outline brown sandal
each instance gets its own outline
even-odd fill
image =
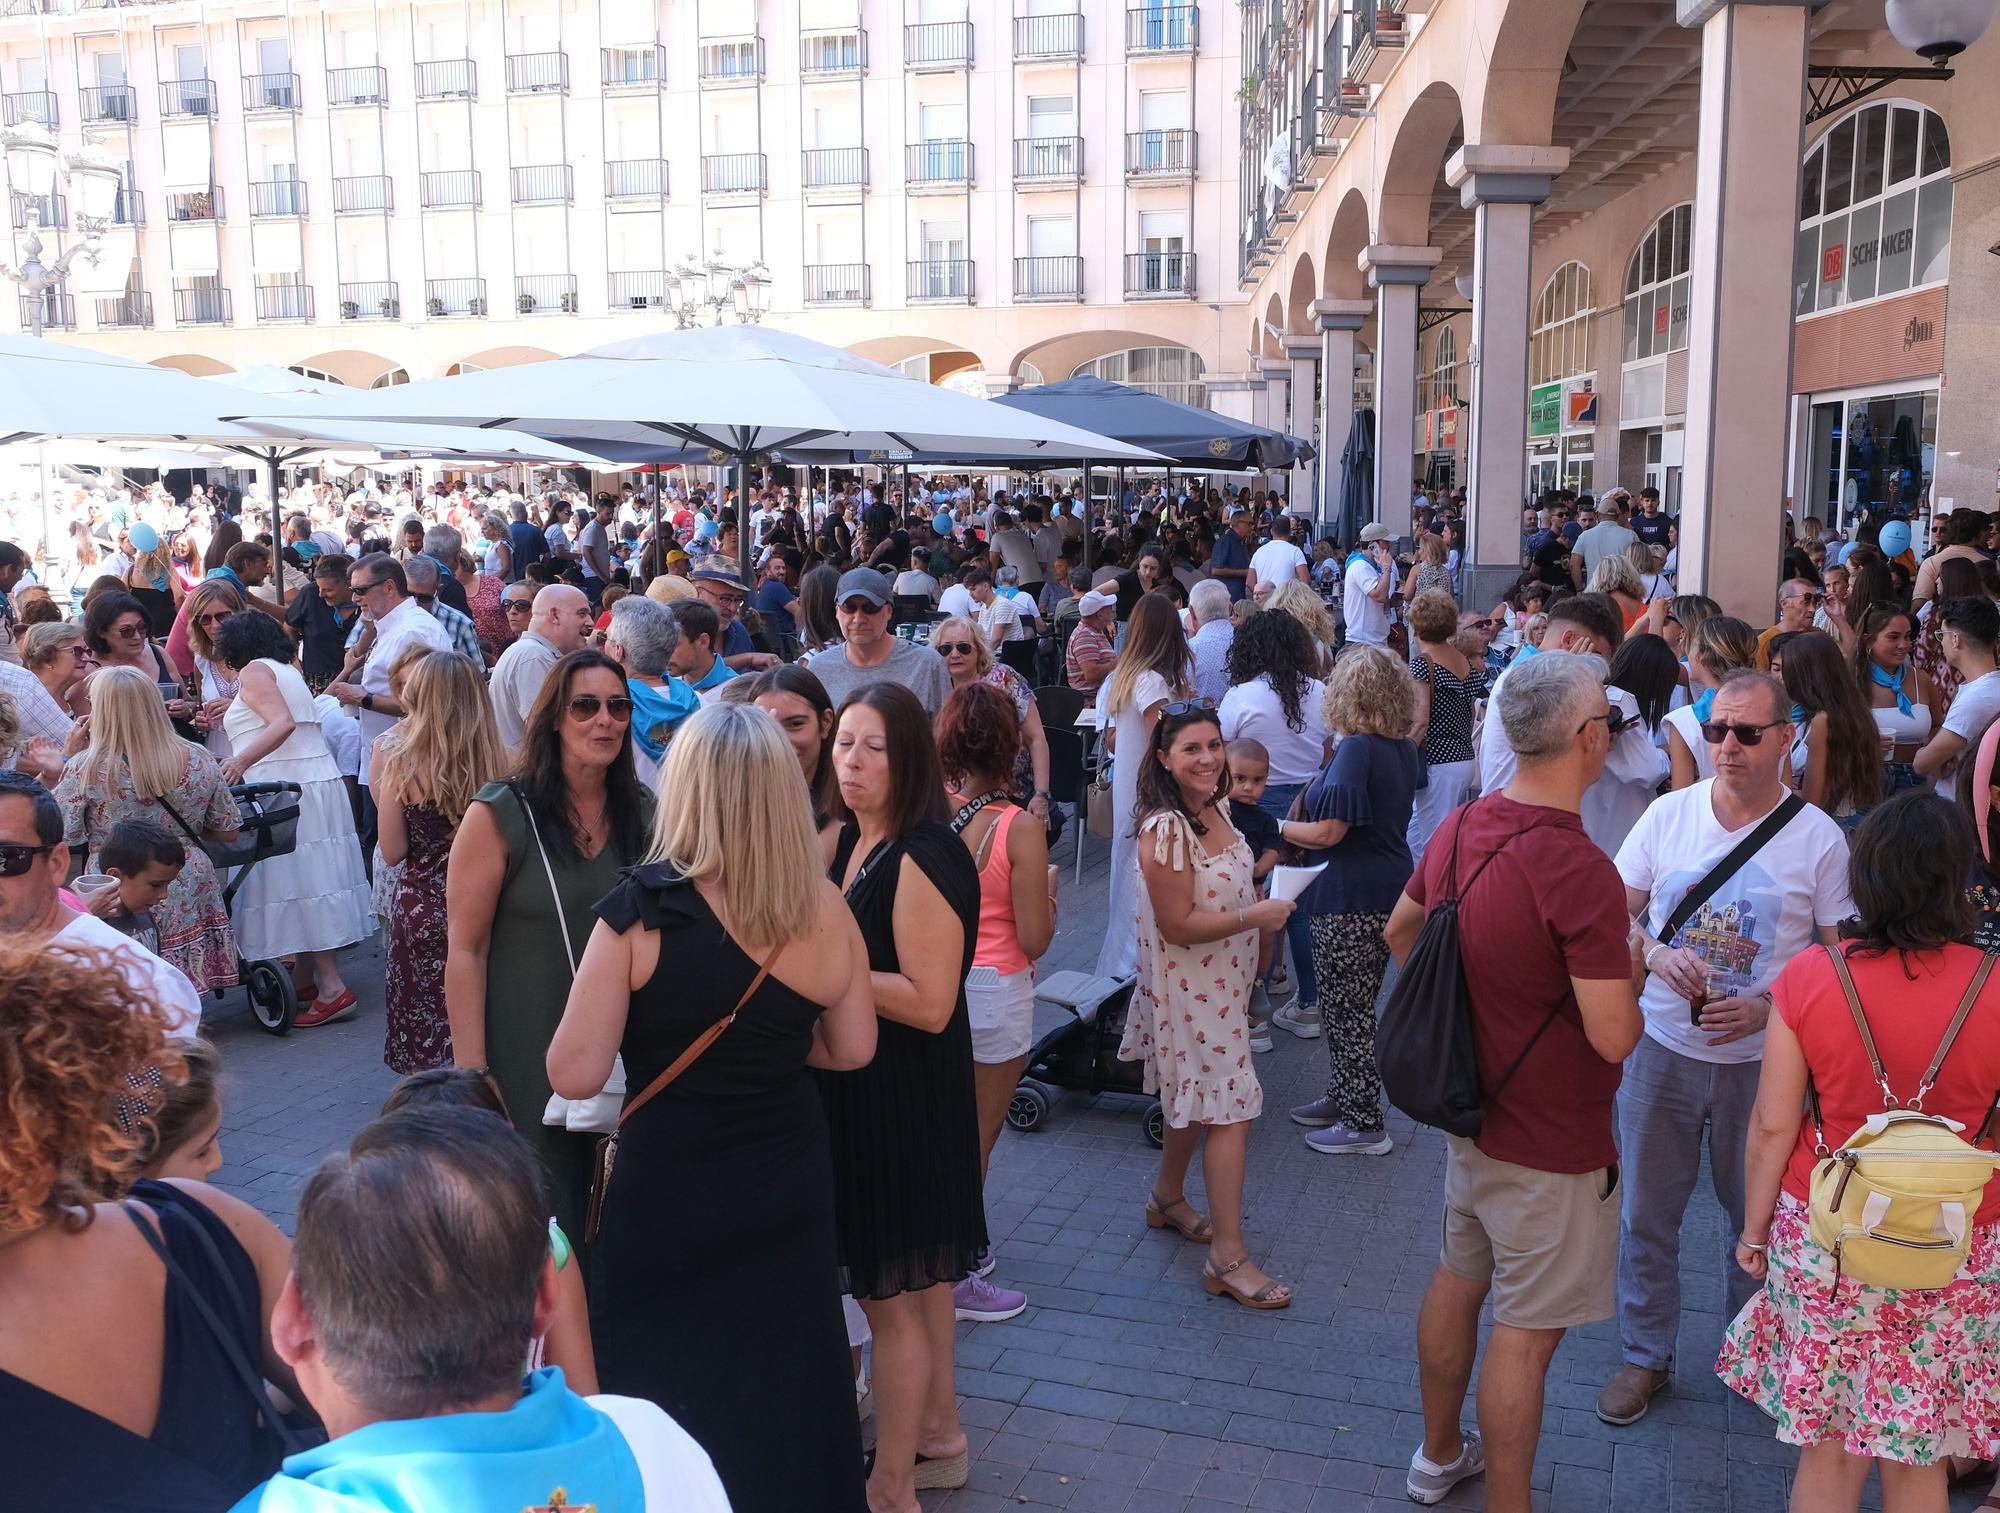
[[[1287,1308],[1291,1300],[1287,1284],[1272,1278],[1253,1292],[1244,1292],[1223,1280],[1243,1265],[1249,1258],[1245,1256],[1221,1268],[1219,1273],[1210,1262],[1205,1262],[1202,1273],[1204,1289],[1212,1296],[1227,1296],[1244,1307],[1259,1310],[1275,1310]],[[1274,1297],[1280,1290],[1286,1292],[1284,1297]]]
[[[1146,1224],[1152,1229],[1171,1228],[1188,1241],[1205,1245],[1211,1242],[1213,1231],[1209,1218],[1193,1209],[1184,1196],[1162,1205],[1154,1194],[1149,1194],[1145,1211]],[[1193,1225],[1171,1217],[1167,1210],[1179,1206],[1186,1206],[1197,1218]]]

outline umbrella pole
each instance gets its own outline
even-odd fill
[[[662,535],[661,467],[657,460],[653,466],[653,542],[654,562],[663,574],[666,549]]]
[[[281,611],[285,604],[285,596],[282,530],[278,501],[280,467],[276,450],[267,453],[273,532],[273,576],[277,594],[277,601]]]
[[[1082,484],[1083,564],[1086,574],[1091,570],[1092,543],[1091,520],[1091,492],[1092,470],[1090,462],[1086,460],[1083,465]]]
[[[739,539],[739,576],[747,590],[751,581],[751,555],[748,490],[749,486],[749,453],[739,453],[736,460],[738,503],[737,507]]]

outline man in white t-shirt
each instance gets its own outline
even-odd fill
[[[1395,567],[1389,529],[1378,522],[1363,526],[1359,538],[1362,550],[1349,564],[1344,575],[1343,607],[1347,642],[1386,647],[1390,625],[1389,600],[1395,585]]]
[[[66,905],[60,890],[70,862],[70,851],[63,838],[63,817],[55,799],[41,783],[23,773],[0,771],[0,937],[46,941],[49,949],[99,953],[119,969],[133,995],[159,1006],[166,1015],[169,1036],[192,1040],[199,1032],[202,1002],[192,982],[178,968],[94,916]]]
[[[1646,1031],[1627,1061],[1618,1097],[1619,1146],[1624,1190],[1617,1278],[1619,1324],[1625,1364],[1599,1394],[1598,1416],[1614,1426],[1635,1422],[1671,1378],[1681,1317],[1681,1228],[1707,1136],[1712,1186],[1728,1220],[1722,1245],[1731,1260],[1744,1224],[1746,1139],[1757,1088],[1772,982],[1789,961],[1817,944],[1835,945],[1837,923],[1852,913],[1846,836],[1823,810],[1790,797],[1782,777],[1793,735],[1790,700],[1777,678],[1741,670],[1722,680],[1708,722],[1726,731],[1713,749],[1716,776],[1659,798],[1638,821],[1615,858],[1636,924],[1634,944],[1649,973],[1640,1001]],[[1687,914],[1682,902],[1776,810],[1790,802],[1797,812]],[[1732,1318],[1762,1285],[1726,1264],[1724,1314]]]
[[[1270,539],[1251,556],[1246,583],[1247,593],[1261,604],[1280,583],[1294,578],[1306,582],[1310,581],[1306,555],[1291,541],[1292,523],[1287,515],[1279,514],[1272,519]]]
[[[1031,633],[1022,623],[1020,612],[1014,601],[997,593],[991,572],[981,569],[973,569],[965,574],[963,583],[978,609],[978,624],[989,645],[996,650],[1007,641],[1027,638]]]
[[[1939,729],[1914,757],[1913,764],[1919,775],[1934,780],[1938,793],[1953,798],[1960,754],[1977,744],[1985,729],[2000,713],[2000,661],[1996,661],[1996,642],[2000,642],[2000,610],[1984,597],[1951,600],[1932,611],[1941,618],[1941,641],[1946,660],[1962,681],[1949,706]]]

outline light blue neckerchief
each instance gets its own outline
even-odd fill
[[[1897,710],[1904,716],[1912,716],[1913,704],[1904,689],[1904,683],[1909,669],[1907,663],[1897,669],[1893,677],[1871,661],[1869,665],[1871,681],[1874,686],[1888,688],[1894,692]]]
[[[700,707],[699,695],[682,680],[668,676],[664,690],[634,679],[628,680],[628,691],[633,700],[631,730],[634,740],[650,759],[658,763],[664,756],[665,742],[654,733],[663,729],[669,735],[690,715]]]
[[[1711,687],[1693,701],[1692,707],[1697,724],[1706,724],[1710,721],[1716,690]]]

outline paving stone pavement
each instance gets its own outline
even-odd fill
[[[1009,1322],[960,1325],[958,1384],[974,1462],[966,1489],[922,1496],[927,1513],[1009,1513],[1020,1508],[1096,1513],[1380,1513],[1409,1508],[1403,1474],[1421,1435],[1414,1343],[1415,1315],[1436,1260],[1444,1143],[1391,1112],[1396,1149],[1387,1157],[1322,1157],[1308,1150],[1284,1110],[1323,1091],[1326,1049],[1279,1033],[1275,1052],[1257,1059],[1267,1110],[1251,1134],[1245,1224],[1254,1254],[1296,1290],[1289,1310],[1256,1314],[1201,1291],[1201,1249],[1143,1224],[1143,1206],[1157,1156],[1142,1134],[1139,1099],[1066,1093],[1037,1133],[1003,1132],[987,1183],[987,1214],[999,1261],[993,1280],[1028,1292],[1029,1310]],[[1794,1456],[1756,1410],[1723,1389],[1710,1370],[1721,1332],[1723,1216],[1703,1185],[1684,1225],[1684,1316],[1677,1383],[1636,1426],[1613,1430],[1594,1415],[1596,1391],[1621,1362],[1613,1325],[1572,1331],[1553,1359],[1534,1481],[1537,1513],[1774,1513],[1785,1508]],[[342,960],[365,1008],[355,1019],[278,1039],[262,1032],[234,1001],[211,1009],[209,1031],[224,1054],[227,1095],[218,1181],[289,1228],[305,1176],[373,1115],[395,1079],[383,1065],[380,940],[354,947]],[[1066,864],[1061,929],[1042,969],[1090,968],[1105,930],[1103,842],[1089,841],[1081,887]],[[1483,1509],[1482,1484],[1470,1481],[1440,1506]],[[1975,1490],[1953,1497],[1954,1513],[1977,1506]],[[1189,1194],[1202,1203],[1198,1161]],[[1039,1030],[1061,1022],[1045,1008]]]

